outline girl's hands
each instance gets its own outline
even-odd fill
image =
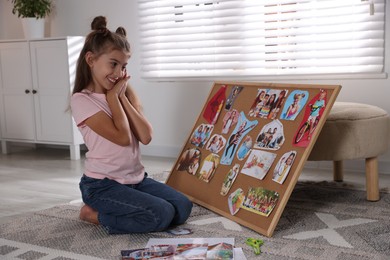
[[[122,77],[124,78],[119,79],[111,90],[107,91],[107,95],[112,95],[112,94],[120,98],[125,96],[127,85],[128,79],[129,81],[130,76],[125,73],[126,74]]]
[[[128,73],[126,71],[125,74],[123,78],[120,82],[122,82],[121,89],[120,87],[119,97],[121,98],[125,97],[127,86],[128,84],[127,83],[130,78],[130,75],[126,74]]]

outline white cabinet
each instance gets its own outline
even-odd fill
[[[23,142],[49,144],[66,145],[70,147],[71,159],[80,159],[80,145],[84,142],[72,118],[69,108],[69,101],[74,84],[77,59],[84,42],[84,37],[66,37],[64,38],[53,38],[33,40],[0,41],[0,120],[2,151],[7,154],[7,142]]]

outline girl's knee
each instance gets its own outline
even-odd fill
[[[155,209],[155,222],[150,224],[153,225],[154,223],[153,231],[161,231],[167,229],[171,224],[175,216],[175,209],[172,204],[168,203],[165,203],[161,204],[159,209]]]
[[[183,196],[183,198],[178,202],[177,207],[177,213],[175,218],[173,222],[174,222],[173,224],[177,225],[182,224],[188,219],[190,215],[192,210],[193,204],[187,197]]]

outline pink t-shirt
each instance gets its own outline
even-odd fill
[[[84,121],[100,111],[104,111],[112,118],[112,114],[106,99],[106,95],[83,91],[83,92],[74,94],[71,98],[71,108],[73,117],[82,135],[88,150],[86,154],[85,167],[85,174],[89,177],[98,179],[109,178],[123,184],[137,184],[143,179],[145,169],[141,162],[139,147],[139,141],[133,142],[128,146],[121,146],[114,143],[97,134],[84,123]],[[132,140],[137,140],[132,132]]]

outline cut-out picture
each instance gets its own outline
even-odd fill
[[[261,108],[258,114],[257,113],[257,117],[264,118],[268,118],[269,115],[271,111],[276,104],[277,98],[281,92],[283,90],[279,90],[271,89],[266,93],[266,97],[268,94],[268,98]]]
[[[210,137],[211,134],[214,128],[214,126],[209,124],[200,124],[195,130],[192,135],[190,141],[193,145],[203,148],[203,147],[206,143]]]
[[[268,119],[276,119],[281,111],[287,96],[288,92],[288,91],[286,88],[285,90],[281,90],[277,98],[274,103],[268,116]]]
[[[220,243],[211,245],[209,244],[208,248],[207,255],[206,259],[217,259],[230,260],[234,260],[234,253],[233,246],[234,245],[222,242]]]
[[[248,116],[255,117],[257,117],[259,114],[264,104],[268,101],[269,97],[269,95],[265,94],[270,90],[268,89],[258,89],[257,91],[257,95],[248,113]]]
[[[295,119],[298,115],[306,103],[309,97],[309,95],[308,91],[297,90],[293,90],[290,94],[287,99],[284,106],[280,119],[289,120],[295,120]]]
[[[195,175],[199,167],[200,162],[201,158],[201,152],[199,149],[195,148],[190,148],[183,152],[178,161],[176,168],[177,171],[186,171],[191,174]]]
[[[200,170],[199,171],[196,175],[198,178],[199,179],[206,182],[209,182],[213,176],[215,172],[215,171],[219,164],[220,158],[217,154],[212,154],[214,153],[210,154],[202,161]]]
[[[176,250],[176,245],[153,245],[149,248],[144,248],[129,250],[121,250],[121,257],[120,259],[169,259],[174,259],[174,257]]]
[[[171,228],[165,231],[169,234],[177,236],[192,234],[193,232],[192,230],[188,228],[184,228],[180,226],[176,226],[172,228]]]
[[[227,141],[225,149],[221,160],[221,164],[227,165],[231,164],[235,153],[238,147],[238,145],[241,141],[243,137],[253,129],[258,124],[258,120],[249,121],[245,116],[244,112],[241,112],[236,126],[231,135]]]
[[[275,167],[273,173],[273,181],[274,181],[280,184],[284,184],[283,183],[287,177],[293,164],[296,157],[297,152],[295,151],[289,151],[282,156]]]
[[[237,159],[241,161],[247,157],[247,156],[250,152],[253,145],[253,142],[251,136],[247,135],[244,139],[243,142],[237,152]]]
[[[236,178],[238,174],[240,169],[240,165],[239,164],[235,164],[229,171],[227,175],[225,177],[222,186],[220,194],[224,196],[228,193]]]
[[[316,128],[325,108],[326,104],[326,100],[327,94],[326,90],[321,89],[317,95],[311,100],[306,107],[304,116],[302,121],[298,129],[293,142],[295,146],[303,147],[307,147]]]
[[[245,199],[243,204],[242,204],[241,208],[245,209],[257,214],[268,217],[271,213],[272,211],[275,207],[279,198],[279,193],[269,190],[265,189],[262,187],[258,187],[254,188],[249,188],[248,194]]]
[[[282,146],[285,140],[284,134],[283,125],[280,121],[276,119],[269,123],[264,126],[260,132],[258,136],[254,145],[254,148],[260,149],[277,150]]]
[[[234,102],[242,90],[244,88],[241,86],[233,86],[233,87],[226,101],[225,109],[228,110],[230,110],[232,107],[234,103]]]
[[[255,178],[261,180],[263,179],[269,170],[276,156],[276,154],[264,151],[258,150],[253,149],[250,154],[247,160],[242,168],[241,173]]]
[[[238,212],[242,205],[244,201],[245,197],[243,190],[240,188],[238,188],[238,189],[231,193],[228,198],[228,205],[231,215],[235,215]]]
[[[284,99],[285,94],[285,90],[273,89],[258,89],[258,94],[249,111],[248,115],[253,117],[268,118],[270,115],[271,111],[275,108],[278,103],[278,98],[282,97],[280,101]]]
[[[177,243],[176,251],[173,259],[206,259],[207,255],[208,245],[207,243],[199,244],[187,244],[179,243],[178,245]]]
[[[230,130],[231,127],[235,127],[233,126],[237,123],[239,116],[239,112],[235,109],[233,109],[227,112],[226,113],[223,118],[223,125],[222,134],[227,134]]]
[[[220,88],[214,95],[207,103],[204,111],[203,114],[204,119],[210,124],[214,125],[217,121],[220,113],[223,107],[226,97],[225,93],[226,91],[226,85],[222,85]]]
[[[226,139],[221,135],[217,134],[214,134],[209,140],[205,148],[213,153],[218,153],[224,147],[226,143]]]

